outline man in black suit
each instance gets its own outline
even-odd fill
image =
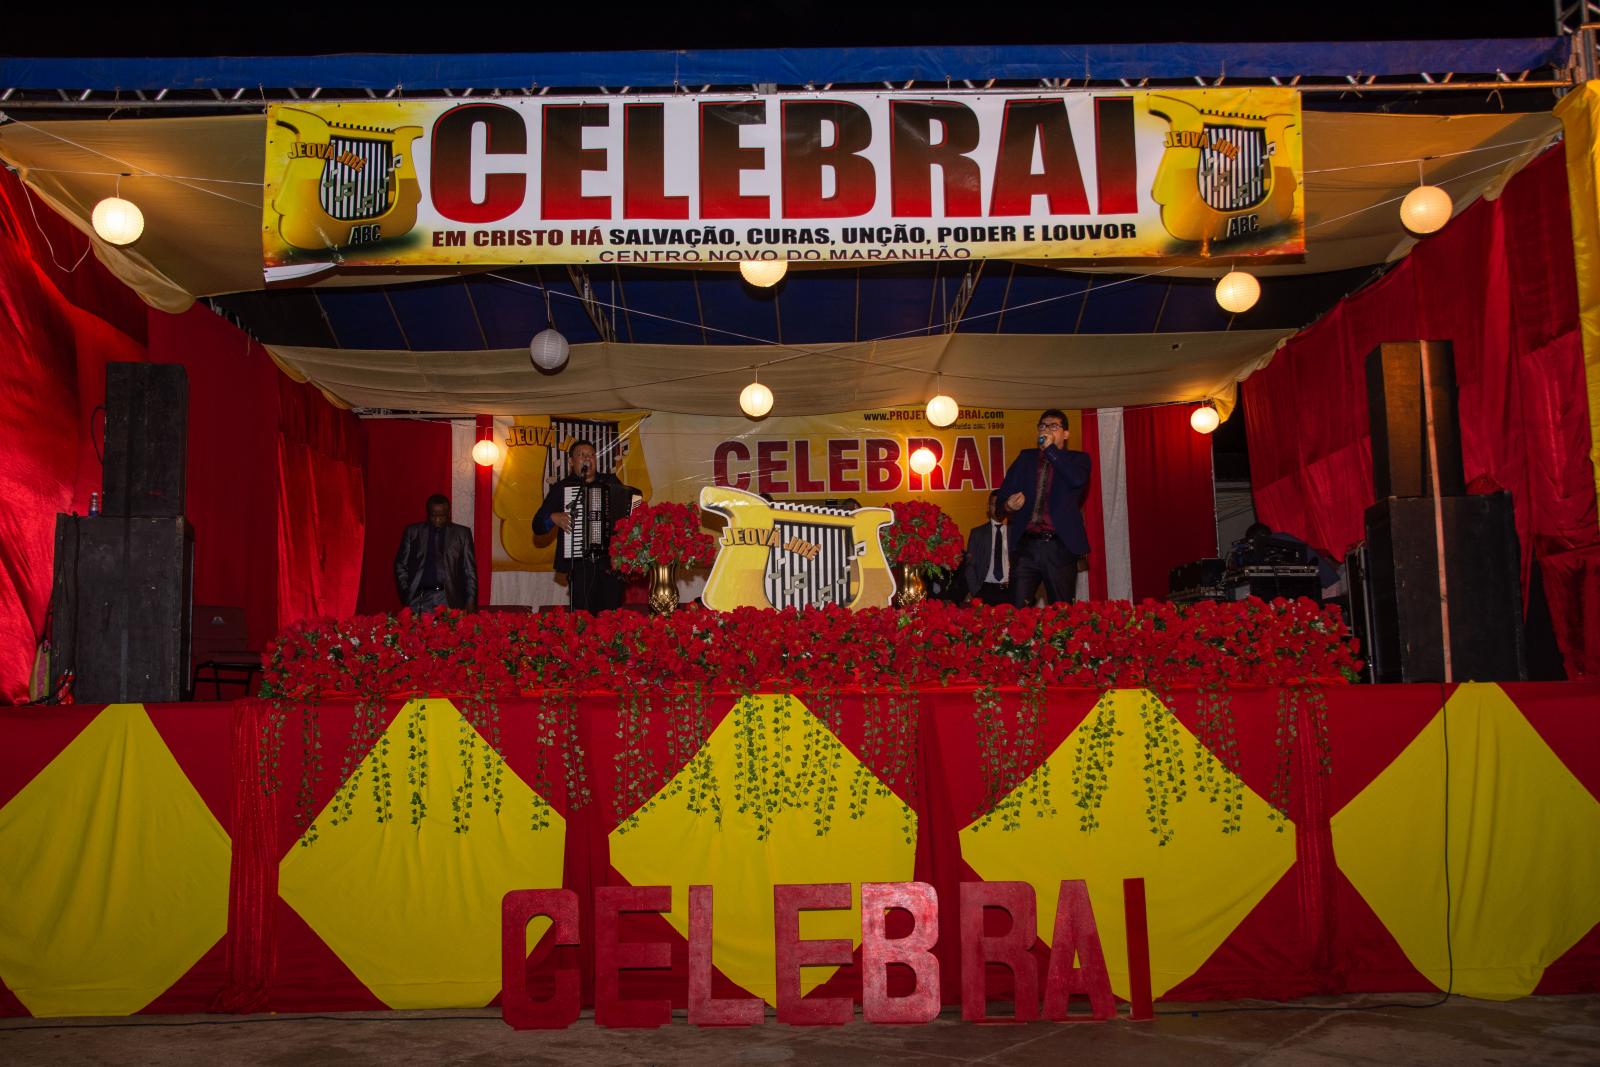
[[[962,572],[967,599],[975,595],[985,604],[994,605],[1011,602],[1011,569],[1004,514],[1000,507],[999,490],[989,494],[987,510],[988,521],[970,531]]]
[[[1038,424],[1037,448],[1024,451],[1012,463],[999,490],[1002,510],[1010,515],[1008,538],[1012,554],[1012,602],[1017,608],[1030,606],[1042,582],[1049,603],[1075,600],[1079,560],[1090,552],[1080,510],[1092,466],[1087,453],[1069,450],[1070,434],[1064,412],[1053,408],[1042,412]]]
[[[590,441],[579,440],[569,445],[567,466],[572,473],[552,485],[533,520],[534,533],[541,536],[555,529],[560,530],[554,567],[557,572],[567,574],[571,608],[592,613],[619,608],[623,598],[623,584],[612,568],[609,556],[610,527],[639,503],[639,492],[621,483],[614,475],[598,471],[596,450]],[[568,550],[568,539],[571,534],[571,519],[564,509],[565,490],[569,487],[589,487],[602,486],[606,491],[609,516],[599,544],[591,546],[575,559]]]
[[[444,495],[435,494],[427,500],[427,521],[409,525],[404,532],[395,561],[395,575],[400,601],[416,613],[447,606],[454,609],[474,609],[477,601],[476,555],[473,534],[466,526],[450,523],[451,503]]]

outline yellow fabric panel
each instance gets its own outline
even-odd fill
[[[1565,151],[1576,266],[1579,309],[1591,434],[1590,458],[1594,467],[1597,493],[1600,493],[1600,153],[1600,82],[1591,81],[1568,94],[1555,109],[1565,131]]]
[[[1439,988],[1486,999],[1511,999],[1532,993],[1545,969],[1600,920],[1600,805],[1544,742],[1498,685],[1467,683],[1371,785],[1332,818],[1336,862],[1393,935],[1413,965]],[[1448,832],[1448,946],[1446,940],[1447,891],[1444,862]]]
[[[939,377],[963,407],[1037,410],[1047,397],[1077,408],[1212,399],[1225,419],[1234,408],[1235,383],[1267,363],[1291,330],[1238,330],[1204,333],[1045,335],[950,333],[869,343],[786,346],[786,351],[806,355],[761,368],[761,380],[773,390],[784,415],[820,414],[907,405],[922,408]],[[576,345],[556,391],[529,369],[527,349],[422,352],[272,346],[273,356],[293,377],[309,379],[350,405],[430,412],[474,411],[504,415],[569,413],[577,396],[590,408],[652,411],[743,418],[736,399],[750,379],[750,366],[773,359],[771,346],[594,343]]]
[[[0,976],[34,1016],[133,1014],[166,990],[224,935],[227,922],[231,842],[171,754],[140,704],[109,705],[37,776],[0,811]]]
[[[1038,936],[1048,944],[1052,937],[1060,881],[1086,879],[1113,989],[1123,999],[1129,995],[1123,878],[1145,878],[1153,995],[1158,997],[1195,972],[1295,862],[1294,824],[1268,821],[1270,806],[1246,786],[1243,792],[1244,808],[1239,832],[1223,834],[1219,807],[1195,792],[1196,768],[1203,746],[1175,717],[1169,722],[1188,770],[1188,796],[1169,810],[1173,838],[1164,847],[1152,832],[1146,812],[1144,730],[1140,718],[1141,700],[1148,700],[1166,715],[1156,698],[1139,690],[1113,690],[1103,695],[1096,707],[1047,759],[1056,814],[1036,818],[1027,799],[1027,782],[1018,787],[1024,807],[1020,827],[1008,831],[999,820],[971,824],[961,832],[962,856],[987,881],[1027,881],[1036,891]],[[1079,737],[1091,731],[1098,711],[1109,710],[1117,731],[1097,830],[1085,834],[1072,795],[1072,773]]]
[[[870,795],[863,818],[850,818],[851,787],[862,764],[796,698],[751,696],[772,760],[764,773],[772,774],[781,759],[788,775],[801,774],[802,754],[829,773],[838,787],[831,798],[810,791],[805,805],[776,813],[767,839],[759,839],[756,806],[738,811],[736,769],[747,764],[734,756],[740,730],[737,713],[729,713],[713,732],[704,749],[721,798],[721,822],[690,809],[690,766],[662,788],[634,825],[621,827],[610,835],[611,864],[633,885],[671,885],[673,910],[665,917],[682,936],[688,935],[688,886],[702,884],[714,886],[713,962],[729,979],[773,1005],[776,1001],[773,887],[778,884],[851,882],[853,909],[801,912],[799,928],[802,939],[860,939],[860,883],[910,881],[914,873],[916,816],[896,795]],[[802,967],[801,992],[809,992],[835,973],[832,967]],[[831,812],[831,829],[819,836],[814,803]],[[864,783],[879,784],[867,770]],[[812,748],[804,741],[809,726]]]
[[[546,811],[550,826],[534,830],[535,794],[492,750],[449,700],[427,699],[408,702],[361,764],[350,817],[336,822],[338,795],[316,816],[317,839],[296,846],[280,864],[280,893],[370,990],[392,1008],[483,1007],[500,991],[501,899],[509,890],[561,887],[565,823],[557,812]],[[419,734],[426,753],[427,779],[421,791],[428,812],[417,827],[410,822],[410,732]],[[464,832],[456,832],[452,815],[458,788],[468,781],[462,752],[472,759],[471,813]],[[376,775],[385,773],[392,789],[390,819],[380,824],[372,794]],[[504,800],[498,815],[488,801],[489,779],[498,768]],[[549,925],[547,918],[529,924],[530,945]]]

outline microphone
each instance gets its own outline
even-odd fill
[[[1039,434],[1037,438],[1037,443],[1039,448],[1044,448],[1048,440],[1048,434]]]

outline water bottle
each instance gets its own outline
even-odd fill
[[[88,510],[89,517],[96,517],[101,515],[101,493],[98,491],[92,491],[90,495]]]

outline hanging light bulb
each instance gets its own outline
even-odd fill
[[[1224,310],[1236,314],[1245,312],[1255,305],[1260,296],[1260,284],[1254,276],[1246,272],[1234,269],[1220,279],[1216,287],[1215,293],[1217,301]]]
[[[533,363],[542,370],[553,371],[562,367],[568,360],[570,349],[569,341],[555,328],[551,327],[537,333],[530,342],[530,356]]]
[[[950,425],[957,419],[959,412],[959,407],[956,401],[951,397],[941,393],[928,401],[926,408],[926,415],[929,422],[936,427],[945,427]]]
[[[758,381],[754,381],[742,390],[739,399],[740,408],[749,418],[758,419],[764,417],[772,408],[774,401],[773,393],[769,388]]]
[[[497,442],[492,439],[485,439],[477,441],[470,452],[474,461],[478,466],[492,467],[500,458],[501,449]]]
[[[923,446],[913,451],[909,459],[910,468],[918,475],[926,476],[938,466],[938,459],[930,448]]]
[[[94,230],[101,239],[113,245],[126,246],[138,240],[144,230],[144,220],[141,210],[133,202],[115,196],[100,200],[92,210],[91,220]]]
[[[549,288],[544,287],[544,299],[546,307],[547,328],[534,335],[530,342],[530,357],[535,366],[544,371],[555,371],[564,366],[568,359],[570,351],[570,343],[554,326],[550,302]]]
[[[1221,421],[1218,413],[1210,403],[1206,403],[1195,409],[1191,414],[1190,421],[1192,429],[1201,434],[1210,434],[1217,428]]]
[[[787,273],[787,262],[780,260],[746,260],[740,262],[740,272],[745,281],[758,288],[769,288],[777,284]]]
[[[1403,199],[1400,208],[1400,218],[1406,229],[1415,235],[1424,236],[1437,232],[1451,219],[1453,208],[1452,199],[1446,191],[1440,187],[1423,184],[1410,191]]]

